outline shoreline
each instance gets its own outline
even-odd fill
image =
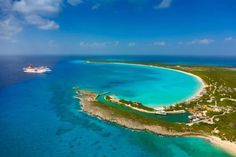
[[[167,104],[161,105],[157,107],[152,107],[150,108],[158,109],[163,107],[172,106],[177,105],[175,104],[187,102],[197,99],[202,96],[205,92],[205,88],[208,86],[204,80],[198,76],[194,74],[184,71],[176,69],[164,67],[160,66],[148,65],[136,63],[130,63],[114,62],[95,62],[85,61],[83,62],[90,63],[97,63],[114,64],[125,65],[136,66],[149,67],[163,69],[177,72],[191,76],[195,78],[200,84],[200,88],[191,96],[184,100],[181,100],[178,102]]]
[[[159,125],[145,124],[143,124],[138,121],[124,117],[120,117],[107,110],[98,106],[95,105],[96,101],[97,102],[96,98],[98,94],[89,91],[79,90],[80,94],[79,99],[80,97],[81,103],[81,107],[84,112],[92,116],[96,117],[105,121],[117,124],[120,126],[130,129],[134,130],[147,131],[151,132],[155,134],[166,136],[187,137],[194,137],[201,138],[209,142],[215,146],[226,151],[228,153],[233,156],[236,156],[236,143],[234,142],[227,141],[223,140],[218,137],[215,136],[198,133],[191,132],[185,131],[187,132],[180,132],[172,130],[168,130],[164,127]]]
[[[162,126],[158,125],[152,125],[148,124],[144,125],[137,121],[123,117],[114,116],[109,110],[108,112],[103,108],[99,107],[93,104],[97,101],[96,98],[98,94],[89,91],[79,90],[80,92],[81,107],[84,112],[90,115],[98,118],[107,122],[118,124],[118,125],[123,127],[126,128],[138,131],[148,131],[155,134],[166,136],[187,137],[195,137],[203,139],[209,142],[214,146],[224,150],[229,154],[233,156],[236,156],[236,143],[234,142],[227,141],[223,140],[218,137],[210,135],[205,135],[200,133],[188,132],[182,132],[172,131],[168,130]]]
[[[223,140],[218,137],[214,136],[207,136],[197,135],[193,135],[193,137],[196,137],[204,139],[208,141],[215,146],[226,151],[227,152],[231,155],[235,157],[236,157],[236,143],[234,143],[229,141]]]
[[[195,131],[197,132],[192,131],[184,130],[182,132],[178,130],[168,130],[169,128],[164,125],[164,127],[162,124],[152,125],[141,123],[132,119],[120,117],[113,117],[113,115],[110,115],[110,117],[106,117],[100,116],[91,112],[86,112],[88,113],[103,120],[117,124],[123,127],[131,129],[136,130],[148,131],[156,134],[168,136],[177,136],[190,137],[194,137],[201,138],[209,142],[214,146],[226,151],[229,154],[236,157],[236,143],[235,141],[231,142],[230,140],[225,140],[225,138],[222,139],[219,137],[207,132],[206,133],[199,131],[201,132]],[[193,95],[182,101],[170,104],[166,104],[162,106],[155,108],[157,107],[153,107],[151,108],[157,109],[161,107],[169,106],[173,106],[179,103],[191,102],[192,101],[197,100],[203,96],[207,91],[207,87],[209,86],[201,77],[196,74],[190,73],[192,72],[187,69],[181,69],[181,67],[176,66],[172,67],[168,67],[156,65],[148,65],[140,63],[133,63],[111,62],[95,62],[97,61],[89,62],[89,61],[86,63],[93,63],[114,64],[127,65],[134,66],[138,66],[156,68],[164,69],[179,72],[190,76],[195,78],[200,84],[200,87]],[[109,111],[106,109],[104,109],[104,111]],[[141,124],[144,126],[139,126],[139,124]],[[97,112],[96,110],[95,113]],[[130,124],[128,125],[125,124]]]

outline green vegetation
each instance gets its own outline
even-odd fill
[[[105,98],[110,101],[112,98],[110,96],[106,96]]]
[[[119,99],[117,103],[119,103],[121,105],[127,106],[127,105],[132,107],[148,111],[155,111],[155,109],[145,106],[141,103],[139,102],[135,102],[122,99]],[[105,96],[105,99],[109,101],[112,101],[112,97],[110,96]]]
[[[195,114],[197,113],[191,110],[198,108],[197,114],[198,113],[201,113],[207,110],[205,119],[211,119],[215,124],[204,124],[205,125],[210,128],[211,127],[217,128],[218,133],[213,133],[223,139],[226,139],[232,141],[236,141],[236,83],[236,70],[232,68],[214,67],[175,67],[176,69],[192,73],[201,77],[207,84],[206,90],[205,94],[201,97],[197,99],[190,102],[186,102],[178,104],[174,107],[178,108],[182,107]],[[204,125],[200,122],[198,125],[201,127]],[[208,134],[211,130],[208,130]],[[192,126],[195,127],[195,125]]]
[[[138,114],[138,112],[131,112],[128,110],[123,109],[113,106],[102,103],[98,101],[97,101],[93,104],[95,105],[101,109],[108,112],[112,114],[112,116],[116,117],[125,118],[132,120],[139,123],[143,125],[156,125],[161,126],[164,128],[165,128],[170,131],[183,132],[187,131],[191,131],[189,126],[179,123],[177,123],[169,122],[146,116],[142,114]]]
[[[122,99],[118,101],[123,104],[127,104],[133,107],[145,110],[150,111],[155,111],[155,109],[145,106],[141,103],[137,102],[129,101]]]

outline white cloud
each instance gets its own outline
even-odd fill
[[[18,19],[16,19],[12,16],[9,17],[5,19],[0,21],[0,39],[11,40],[12,37],[16,34],[22,31],[22,27],[19,24],[17,20]]]
[[[166,42],[162,41],[155,41],[153,44],[153,45],[158,46],[165,46],[166,44]]]
[[[137,45],[136,44],[135,42],[129,42],[128,45],[129,47],[133,47]]]
[[[102,4],[97,3],[93,5],[91,9],[94,10],[98,9],[101,5]]]
[[[119,45],[119,41],[111,42],[112,41],[97,42],[89,42],[81,41],[79,44],[80,47],[84,47],[95,48],[100,48],[111,47],[115,47]]]
[[[0,31],[1,39],[9,39],[14,37],[17,33],[21,32],[24,26],[28,24],[35,26],[40,29],[45,30],[49,30],[58,29],[59,25],[54,21],[49,19],[51,18],[55,15],[60,12],[62,3],[63,3],[63,0],[14,0],[16,1],[8,0],[0,0],[0,25],[1,25]]]
[[[67,0],[67,1],[70,5],[75,6],[82,3],[84,1],[82,0]]]
[[[154,5],[154,9],[160,9],[169,8],[171,6],[172,0],[162,0],[162,1],[159,5],[155,6]]]
[[[59,27],[59,25],[54,21],[47,18],[49,17],[56,14],[60,11],[62,2],[62,0],[21,0],[19,1],[14,1],[12,5],[12,10],[22,15],[23,19],[25,19],[27,23],[35,26],[40,29],[45,30],[51,30],[58,29]]]
[[[93,47],[106,47],[107,46],[107,42],[94,42],[90,43],[88,42],[84,44],[86,45],[84,46]]]
[[[181,41],[180,41],[176,44],[181,45],[185,44]]]
[[[52,39],[47,42],[49,43],[47,43],[50,48],[55,48],[59,47],[59,46],[55,40]]]
[[[49,46],[50,45],[54,45],[55,44],[55,40],[52,40],[52,39],[48,41]]]
[[[59,12],[60,11],[60,7],[62,2],[62,0],[21,0],[19,1],[14,1],[13,4],[12,8],[15,12],[16,11],[20,13],[27,14],[47,15],[54,14]]]
[[[195,44],[204,45],[208,45],[214,42],[214,40],[205,38],[203,39],[196,39],[190,42],[190,44]]]
[[[119,41],[115,41],[113,44],[115,47],[119,45],[120,42]]]
[[[48,30],[54,30],[59,28],[59,25],[52,20],[46,19],[43,18],[37,15],[29,15],[31,16],[26,16],[25,18],[26,20],[29,24],[37,26],[39,29]]]
[[[233,39],[233,37],[229,36],[230,37],[226,37],[225,40],[226,41],[232,41]]]

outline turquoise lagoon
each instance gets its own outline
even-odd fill
[[[98,92],[104,92],[109,91],[119,97],[142,102],[153,107],[176,102],[191,97],[200,87],[199,82],[193,77],[177,72],[155,68],[136,66],[112,64],[89,64],[79,61],[80,57],[53,57],[48,56],[44,57],[20,57],[4,59],[0,59],[1,67],[9,65],[7,70],[0,73],[1,84],[0,89],[0,156],[5,157],[46,157],[50,156],[57,157],[120,157],[128,157],[132,156],[141,157],[200,157],[204,156],[211,157],[217,157],[230,156],[225,152],[202,139],[191,137],[175,137],[161,136],[146,132],[126,129],[116,125],[102,121],[81,111],[79,101],[73,98],[75,94],[73,87],[78,87],[91,90]],[[29,75],[21,73],[21,67],[26,65],[27,63],[44,64],[50,65],[53,69],[52,73],[39,75]]]
[[[89,75],[85,78],[92,78],[91,82],[87,84],[81,84],[80,87],[82,88],[95,90],[98,92],[109,92],[114,95],[121,99],[136,101],[140,102],[147,106],[152,107],[157,107],[164,106],[172,104],[186,100],[195,95],[196,93],[202,86],[201,82],[194,77],[180,72],[169,69],[154,67],[129,64],[105,63],[89,63],[78,61],[72,61],[71,63],[89,67],[94,68],[96,74],[86,73],[82,75]]]

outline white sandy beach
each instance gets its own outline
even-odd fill
[[[197,137],[205,139],[211,143],[215,146],[220,148],[224,150],[230,154],[231,155],[236,157],[236,143],[235,143],[228,141],[223,140],[218,137],[214,136],[195,136],[193,137]]]

